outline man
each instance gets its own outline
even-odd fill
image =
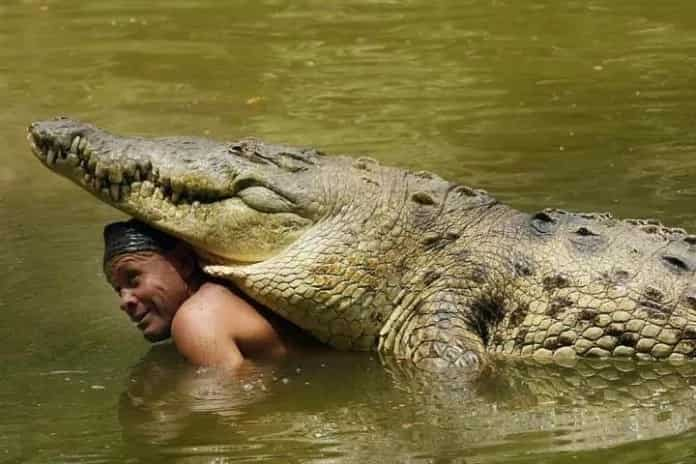
[[[104,230],[104,273],[119,296],[120,306],[149,341],[157,342],[171,337],[178,351],[190,362],[198,365],[223,367],[236,369],[249,359],[279,359],[287,354],[289,345],[278,332],[298,330],[285,321],[256,309],[225,286],[209,279],[197,266],[196,256],[188,245],[135,220],[108,224]]]

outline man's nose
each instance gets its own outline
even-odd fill
[[[131,291],[127,290],[122,290],[119,295],[120,299],[120,308],[130,316],[134,313],[137,307],[138,301]]]

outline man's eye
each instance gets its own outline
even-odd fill
[[[130,287],[131,286],[137,286],[138,282],[138,273],[134,272],[129,272],[127,275],[127,281]]]

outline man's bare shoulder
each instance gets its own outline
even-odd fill
[[[223,289],[207,288],[202,287],[183,303],[173,319],[171,331],[173,340],[179,352],[192,363],[202,365],[237,368],[243,363],[244,357],[234,339],[235,325],[234,309],[236,305],[234,298],[230,298]]]
[[[206,282],[190,297],[184,302],[181,309],[196,310],[226,309],[231,310],[254,311],[253,307],[242,298],[235,294],[229,289],[223,285],[211,282]]]
[[[244,306],[248,304],[242,299],[235,295],[228,289],[221,285],[213,283],[204,283],[195,293],[182,303],[173,320],[172,331],[174,335],[191,335],[202,332],[214,333],[225,336],[232,335],[236,327],[235,320],[239,311],[248,312]],[[248,311],[254,311],[250,306]]]
[[[183,303],[174,320],[173,330],[175,334],[198,332],[202,330],[208,330],[229,338],[235,342],[245,357],[279,357],[284,355],[286,350],[282,341],[270,322],[245,300],[223,285],[212,282],[205,282],[196,293]]]
[[[172,330],[173,334],[180,333],[188,333],[205,330],[214,333],[225,327],[228,317],[227,307],[234,308],[234,300],[229,300],[224,291],[211,288],[204,288],[202,287],[181,304],[180,308],[177,311],[172,323]]]

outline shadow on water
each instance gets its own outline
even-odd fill
[[[500,462],[501,457],[516,457],[514,462],[563,462],[562,457],[597,457],[621,453],[621,462],[638,462],[667,445],[671,457],[691,454],[696,401],[696,366],[691,363],[678,365],[624,361],[580,361],[569,367],[521,360],[498,361],[494,375],[474,383],[428,375],[390,359],[379,360],[366,354],[325,353],[282,365],[259,365],[234,375],[210,369],[194,368],[183,363],[168,346],[150,351],[132,370],[119,402],[119,420],[128,454],[141,459],[236,456],[241,463],[260,459],[279,460],[302,456],[305,462],[349,458],[354,462],[458,460],[462,462]]]

